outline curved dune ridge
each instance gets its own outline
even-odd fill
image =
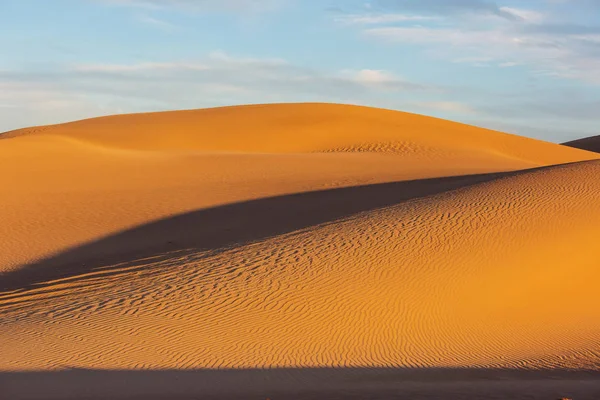
[[[25,136],[58,136],[109,148],[140,150],[224,153],[277,153],[356,152],[394,153],[432,158],[463,156],[462,164],[485,163],[481,168],[489,169],[496,163],[515,167],[550,164],[581,160],[584,155],[549,143],[415,114],[359,106],[305,103],[301,104],[273,104],[226,107],[184,111],[149,113],[109,116],[50,126],[23,129],[5,133],[6,138]]]
[[[223,251],[184,252],[55,281],[40,288],[2,295],[2,369],[79,367],[84,368],[220,368],[348,366],[439,366],[600,368],[600,310],[597,306],[598,254],[590,253],[600,232],[597,205],[600,200],[600,161],[543,169],[411,201]]]
[[[594,251],[600,228],[600,162],[597,154],[416,115],[352,106],[303,104],[236,107],[193,111],[115,116],[8,133],[0,143],[0,156],[10,167],[0,172],[0,185],[12,188],[0,199],[0,271],[4,271],[0,284],[0,370],[43,370],[70,367],[97,369],[170,369],[311,367],[473,367],[600,369],[600,310],[597,299],[600,253]]]
[[[200,209],[273,196],[343,187],[512,170],[598,158],[597,154],[418,115],[363,107],[322,104],[283,104],[230,107],[189,111],[111,116],[58,125],[25,129],[0,135],[0,157],[4,167],[0,173],[0,186],[11,189],[3,193],[0,211],[0,271],[13,271],[21,266],[59,253],[67,249],[149,222]]]

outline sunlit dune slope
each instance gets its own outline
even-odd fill
[[[184,251],[70,277],[30,290],[1,296],[0,369],[93,368],[177,368],[331,366],[477,366],[523,368],[600,368],[600,313],[597,290],[600,275],[597,239],[600,234],[600,160],[516,173],[466,187],[406,201],[250,243],[231,246],[220,251]],[[366,187],[356,201],[368,201],[371,187]]]
[[[0,136],[0,159],[3,167],[0,173],[0,271],[15,271],[30,263],[139,225],[187,212],[265,197],[342,187],[497,171],[506,171],[597,158],[597,154],[418,115],[363,107],[319,104],[284,104],[231,107],[189,111],[113,116],[10,132]],[[128,250],[132,254],[145,245],[140,243]],[[169,233],[165,231],[163,241],[170,242]]]
[[[50,135],[57,135],[105,147],[134,150],[223,152],[230,153],[301,153],[324,152],[359,152],[400,153],[406,156],[417,156],[440,159],[462,156],[462,165],[479,164],[479,168],[490,169],[494,165],[518,167],[582,160],[586,155],[573,151],[569,152],[553,144],[420,115],[388,110],[348,105],[300,103],[238,106],[184,111],[120,115],[96,118],[58,125],[24,129],[6,133],[6,137]]]
[[[563,145],[584,150],[600,153],[600,136],[594,136],[592,137],[584,138],[564,143]]]

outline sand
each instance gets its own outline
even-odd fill
[[[184,398],[201,394],[224,398],[244,394],[263,397],[272,392],[291,398],[309,385],[320,393],[355,395],[400,390],[424,398],[454,393],[453,398],[491,398],[501,392],[514,398],[578,389],[573,380],[589,382],[584,397],[600,388],[594,376],[556,376],[563,371],[600,371],[600,309],[596,293],[600,254],[594,250],[600,229],[600,180],[600,154],[416,115],[362,107],[316,104],[288,104],[220,108],[192,111],[114,116],[10,132],[0,137],[0,158],[6,166],[0,174],[0,184],[4,189],[0,210],[0,372],[0,382],[14,398],[127,398],[152,394],[160,398]],[[543,370],[546,375],[515,378],[514,392],[502,390],[503,371]],[[420,381],[449,383],[429,392],[418,385]],[[116,383],[129,375],[136,383],[115,391]],[[182,369],[193,375],[182,375],[183,388],[174,382]],[[493,394],[484,381],[501,382]],[[157,379],[166,383],[158,388],[148,384]],[[276,375],[265,382],[264,368]],[[82,377],[71,370],[91,371]],[[404,375],[416,369],[424,375]],[[74,384],[88,378],[89,386]],[[459,371],[477,371],[466,377]]]
[[[600,136],[594,136],[592,137],[584,138],[564,143],[563,145],[584,150],[596,152],[600,152]]]

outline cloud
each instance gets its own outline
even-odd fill
[[[509,133],[537,138],[548,141],[559,143],[581,138],[598,135],[600,132],[597,128],[589,127],[582,125],[578,125],[577,130],[574,130],[572,121],[566,124],[556,120],[547,121],[542,123],[537,123],[532,124],[531,121],[523,121],[507,119],[494,119],[496,118],[486,119],[479,118],[475,119],[465,119],[463,122],[474,125]]]
[[[224,52],[213,52],[200,59],[175,62],[154,61],[127,64],[109,63],[71,65],[56,70],[34,73],[14,70],[0,72],[0,131],[27,126],[60,122],[108,114],[208,107],[233,104],[314,101],[362,104],[409,111],[468,122],[484,126],[543,137],[545,133],[551,132],[557,140],[567,140],[569,131],[576,125],[579,132],[592,132],[599,104],[592,99],[582,98],[566,93],[551,100],[548,94],[538,94],[539,103],[532,100],[531,93],[519,98],[499,99],[478,93],[479,98],[465,98],[463,93],[410,81],[389,71],[378,69],[349,69],[327,72],[296,65],[279,58],[236,57]],[[525,126],[517,131],[510,126]]]
[[[456,46],[478,46],[486,44],[491,45],[506,44],[518,38],[510,38],[503,34],[495,31],[479,31],[477,35],[472,32],[454,28],[407,27],[378,27],[366,29],[364,33],[369,36],[392,42],[414,44],[442,44]],[[485,56],[486,59],[491,59],[491,56]],[[478,59],[483,56],[477,56]]]
[[[519,18],[523,21],[531,23],[540,23],[545,20],[545,16],[543,13],[532,10],[523,9],[506,7],[500,7],[499,10],[510,14]]]
[[[200,63],[190,63],[156,62],[143,62],[145,63],[129,64],[79,64],[69,69],[76,73],[123,73],[148,71],[155,72],[162,71],[185,70],[206,70],[210,67]]]
[[[413,103],[416,107],[431,111],[441,111],[453,113],[464,114],[475,114],[476,110],[472,107],[466,104],[460,102],[450,101],[431,101],[427,102],[421,102]]]
[[[492,15],[509,20],[516,20],[520,17],[506,9],[501,8],[494,1],[478,0],[420,0],[416,1],[410,0],[378,0],[371,3],[383,9],[390,9],[415,12],[435,14],[444,16],[462,14],[485,14]]]
[[[358,70],[359,71],[347,70],[342,71],[340,76],[365,87],[378,89],[386,91],[411,90],[433,90],[434,88],[419,84],[407,81],[388,72],[381,70],[368,69]]]
[[[499,5],[496,1],[478,0],[371,0],[363,9],[363,13],[351,13],[337,16],[334,21],[361,30],[363,34],[373,40],[402,45],[412,45],[426,55],[455,62],[462,62],[474,67],[508,67],[518,65],[529,69],[532,75],[549,78],[576,79],[594,84],[600,84],[600,76],[597,72],[600,67],[600,21],[586,25],[573,13],[564,13],[565,7],[574,7],[564,3],[549,0],[530,4],[530,8]],[[600,10],[600,0],[577,0],[577,12],[593,15]]]
[[[444,7],[436,2],[427,1],[418,5],[420,11],[426,10],[440,12],[442,8],[453,8],[454,13],[422,25],[397,25],[385,23],[384,15],[378,16],[381,23],[361,28],[364,35],[373,39],[390,43],[414,45],[438,58],[447,58],[455,62],[460,59],[473,66],[487,66],[496,65],[502,67],[518,65],[529,67],[533,74],[548,77],[582,80],[594,84],[600,84],[600,76],[597,72],[600,67],[600,26],[585,26],[561,20],[561,15],[550,15],[534,10],[505,7],[498,7],[488,2],[466,1],[449,1]],[[482,23],[480,18],[464,19],[464,13],[485,12],[496,16]],[[497,18],[496,8],[505,14],[511,14],[515,19]],[[408,2],[398,1],[393,3],[398,7],[405,6],[409,8]],[[417,5],[410,3],[410,9],[416,9]],[[484,62],[468,60],[486,60]]]
[[[167,32],[173,32],[179,29],[177,26],[161,19],[157,18],[147,15],[139,15],[135,18],[139,22],[157,29]]]
[[[523,28],[524,31],[530,34],[559,35],[557,36],[568,35],[579,35],[596,34],[600,33],[600,26],[592,26],[566,22],[560,22],[552,21],[544,24],[527,26]]]
[[[417,15],[397,14],[392,13],[390,14],[349,14],[340,16],[334,19],[337,22],[350,25],[359,24],[367,25],[372,24],[382,24],[400,22],[429,21],[434,19],[437,17]]]
[[[145,62],[130,64],[82,64],[69,66],[57,70],[34,73],[15,71],[0,71],[0,120],[3,124],[0,131],[28,125],[51,123],[104,114],[175,109],[197,108],[221,105],[300,101],[315,101],[370,104],[374,105],[383,104],[388,94],[412,96],[415,92],[425,92],[433,89],[419,84],[407,81],[386,71],[369,69],[326,72],[295,65],[278,58],[253,58],[235,57],[222,52],[214,52],[199,60],[175,62]],[[31,120],[31,115],[35,115],[38,120]]]
[[[182,8],[183,9],[208,12],[213,11],[255,12],[261,12],[273,10],[284,4],[285,0],[93,0],[101,3],[116,5],[150,9]]]
[[[577,98],[577,96],[571,95],[571,96],[551,98],[544,101],[521,100],[512,104],[497,105],[482,109],[489,115],[501,118],[529,118],[542,119],[548,121],[554,121],[558,116],[563,122],[568,120],[570,124],[574,121],[589,121],[594,123],[595,128],[600,134],[600,127],[597,123],[598,111],[600,108],[600,100],[594,99]]]
[[[384,84],[396,81],[396,78],[382,70],[377,70],[365,69],[357,72],[355,76],[355,81],[367,84]]]

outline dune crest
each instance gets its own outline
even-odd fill
[[[364,107],[324,104],[279,104],[216,108],[190,111],[122,115],[97,118],[58,125],[31,128],[0,134],[0,158],[7,167],[0,174],[0,186],[12,189],[2,199],[0,234],[0,271],[13,271],[21,266],[141,224],[200,209],[267,197],[334,188],[431,178],[514,170],[598,158],[597,154],[418,115]]]
[[[591,159],[595,157],[573,150],[569,151],[554,144],[416,114],[358,106],[312,103],[287,104],[267,104],[225,107],[183,111],[130,114],[95,118],[57,125],[23,129],[3,134],[7,138],[25,136],[54,135],[70,137],[104,146],[130,149],[166,151],[198,151],[216,153],[299,153],[344,151],[365,152],[419,153],[423,157],[432,157],[462,153],[464,163],[468,163],[469,155],[482,162],[480,154],[486,155],[488,165],[494,157],[512,160],[517,165],[542,165]]]

